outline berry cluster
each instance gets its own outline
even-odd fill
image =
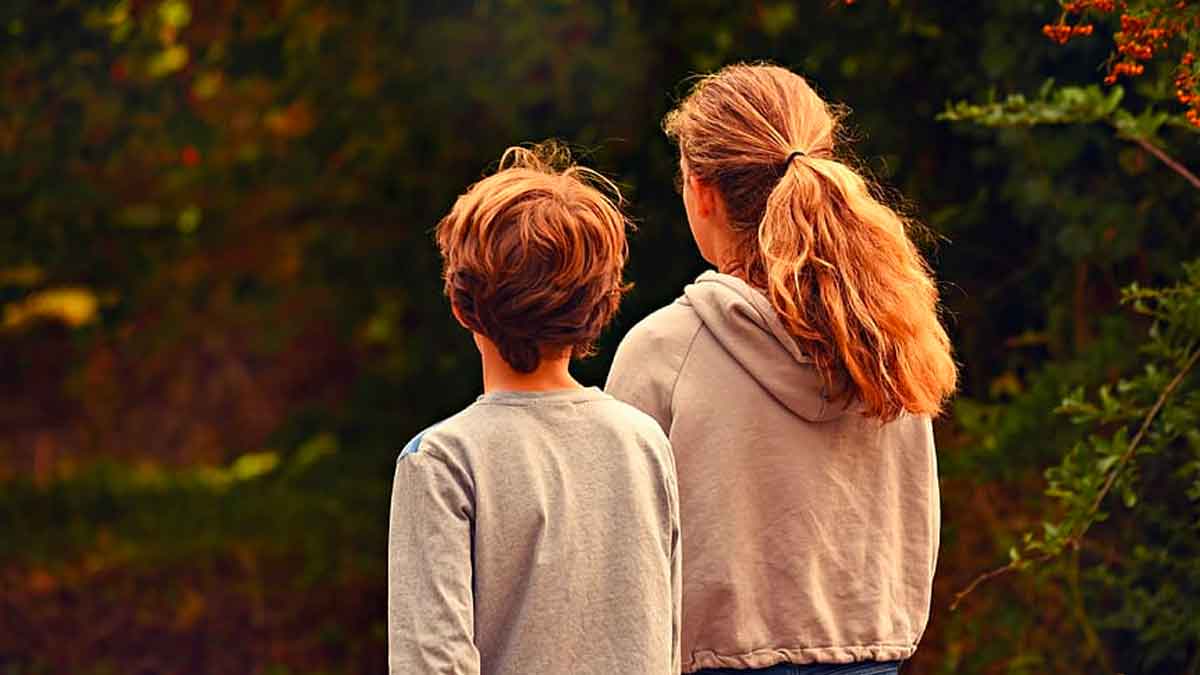
[[[1173,40],[1200,31],[1200,13],[1186,11],[1191,3],[1185,0],[1159,7],[1145,8],[1131,8],[1128,0],[1063,0],[1063,12],[1058,22],[1043,27],[1043,34],[1058,44],[1064,44],[1074,37],[1087,36],[1093,34],[1093,25],[1088,23],[1068,24],[1068,16],[1088,13],[1101,14],[1119,14],[1120,30],[1114,34],[1115,50],[1108,64],[1108,71],[1104,80],[1106,84],[1114,84],[1122,77],[1136,77],[1145,73],[1145,63],[1168,49]],[[1193,53],[1188,51],[1180,61],[1175,82],[1177,100],[1188,107],[1187,118],[1193,125],[1200,126],[1200,76]]]
[[[1115,83],[1118,77],[1125,75],[1135,76],[1141,74],[1144,70],[1138,62],[1150,60],[1156,52],[1167,49],[1172,38],[1182,33],[1186,26],[1185,22],[1172,20],[1164,16],[1156,9],[1143,16],[1135,16],[1124,12],[1120,18],[1121,30],[1114,35],[1117,51],[1120,56],[1111,62],[1109,73],[1105,81],[1110,84]]]
[[[1106,84],[1115,84],[1118,78],[1122,76],[1131,77],[1135,77],[1144,73],[1145,68],[1143,64],[1130,61],[1120,61],[1110,64],[1109,72],[1104,79]]]
[[[1064,0],[1062,4],[1063,12],[1057,23],[1044,25],[1042,31],[1048,38],[1059,44],[1064,44],[1074,37],[1090,36],[1094,29],[1093,25],[1086,23],[1071,25],[1067,23],[1067,16],[1071,14],[1082,14],[1089,11],[1093,11],[1101,13],[1112,13],[1116,8],[1116,0]]]
[[[1187,119],[1193,125],[1200,127],[1200,75],[1195,68],[1196,62],[1195,53],[1188,51],[1181,60],[1179,71],[1175,79],[1176,95],[1179,101],[1188,106]]]
[[[1108,13],[1114,11],[1116,3],[1115,0],[1075,0],[1062,3],[1065,12],[1078,14],[1088,10],[1093,10]]]
[[[1084,36],[1088,36],[1092,34],[1093,30],[1093,26],[1089,24],[1069,25],[1062,23],[1045,25],[1042,30],[1043,34],[1058,44],[1065,44],[1073,37]]]

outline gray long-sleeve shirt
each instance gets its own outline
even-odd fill
[[[459,674],[484,675],[628,672],[651,675],[679,673],[680,540],[674,465],[667,438],[652,418],[594,388],[551,392],[502,392],[485,395],[459,414],[416,436],[397,460],[390,517],[388,623],[389,665],[391,675]]]

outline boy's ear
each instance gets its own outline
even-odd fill
[[[464,320],[461,311],[457,305],[451,300],[451,309],[452,313],[456,320],[464,329],[471,330],[470,328]]]

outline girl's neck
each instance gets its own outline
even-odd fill
[[[522,373],[512,368],[501,356],[498,348],[487,338],[476,334],[475,339],[481,355],[483,375],[484,394],[499,391],[551,391],[582,388],[581,384],[572,377],[569,371],[570,351],[557,358],[543,358],[536,369],[529,373]]]

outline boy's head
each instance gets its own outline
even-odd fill
[[[533,372],[544,358],[589,356],[600,333],[613,317],[628,286],[621,279],[627,255],[626,220],[617,205],[622,197],[614,184],[592,170],[570,164],[570,154],[559,145],[545,144],[530,148],[512,147],[504,152],[497,172],[471,186],[438,225],[436,236],[443,259],[445,291],[459,320],[469,329],[489,339],[512,368],[523,373]]]

